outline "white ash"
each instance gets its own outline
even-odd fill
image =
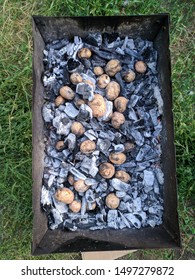
[[[45,152],[43,182],[41,194],[41,205],[47,214],[49,227],[53,230],[59,228],[74,231],[81,229],[100,230],[106,228],[115,229],[153,227],[162,224],[163,214],[163,192],[164,176],[161,166],[161,136],[163,125],[162,121],[163,109],[163,101],[158,81],[157,60],[157,54],[152,42],[138,38],[134,39],[128,37],[122,38],[118,34],[100,33],[90,33],[85,39],[75,36],[72,42],[67,38],[48,43],[45,48],[43,61],[45,69],[43,79],[45,102],[42,109],[42,114],[45,125]],[[112,59],[119,59],[123,68],[110,80],[118,82],[121,88],[120,96],[126,97],[129,101],[124,115],[126,120],[119,130],[114,129],[110,123],[110,118],[115,109],[112,101],[106,99],[106,89],[100,89],[97,84],[97,76],[93,73],[94,66],[100,66],[104,69],[107,62]],[[99,172],[99,165],[104,162],[109,162],[109,152],[126,153],[126,161],[120,165],[115,165],[115,171],[123,170],[130,174],[131,178],[130,182],[126,183],[115,177],[108,179],[102,178]],[[55,190],[66,187],[74,192],[75,200],[81,201],[81,210],[77,213],[73,213],[67,204],[57,201],[55,197]],[[86,103],[93,100],[95,93],[103,96],[106,103],[106,111],[103,117],[93,118],[92,110]],[[143,74],[136,73],[136,77],[133,82],[127,83],[123,80],[123,73],[129,69],[135,71],[134,65],[137,60],[143,60],[147,65],[147,71]],[[59,89],[65,85],[71,87],[75,94],[75,99],[67,101],[63,104],[57,107],[54,102],[59,93]],[[90,140],[96,142],[96,149],[89,155],[82,154],[79,149],[81,141]],[[83,180],[89,188],[86,192],[76,192],[73,186],[67,181],[70,174],[75,180]],[[106,196],[112,192],[121,200],[117,209],[109,209],[105,203]],[[71,132],[71,126],[74,121],[80,121],[86,130],[80,138]],[[84,81],[73,86],[70,81],[70,74],[78,71]],[[89,58],[79,58],[77,54],[81,48],[89,48],[93,55]],[[64,147],[60,152],[55,149],[57,141],[63,141]],[[128,152],[125,147],[126,141],[135,144]],[[77,105],[76,98],[85,100],[85,104]]]

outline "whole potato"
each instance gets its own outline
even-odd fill
[[[116,98],[114,102],[114,105],[117,111],[121,113],[122,113],[126,110],[127,106],[129,100],[126,98],[121,96],[117,98]]]
[[[83,48],[79,50],[78,53],[78,57],[81,58],[90,58],[92,54],[91,50],[87,48]]]
[[[120,201],[118,197],[113,193],[111,193],[107,195],[106,200],[106,204],[108,208],[112,209],[116,209],[119,205]]]
[[[70,77],[70,81],[75,85],[82,82],[83,79],[82,78],[80,74],[75,72],[76,73],[72,73]]]
[[[95,94],[94,97],[94,99],[92,101],[88,102],[89,107],[92,109],[93,117],[94,117],[98,118],[103,116],[105,114],[106,110],[106,103],[103,97],[99,94]]]
[[[89,185],[88,187],[84,182],[84,180],[80,179],[74,182],[74,189],[78,192],[84,192],[88,190],[89,189]]]
[[[119,129],[121,125],[125,122],[125,118],[123,114],[119,112],[114,112],[111,119],[111,123],[112,125],[115,129]]]
[[[62,188],[57,190],[55,194],[55,197],[57,200],[66,204],[68,204],[72,203],[72,202],[74,199],[74,193],[69,189],[65,187]]]
[[[123,152],[127,153],[133,150],[133,149],[135,145],[133,143],[129,142],[125,142],[124,144],[125,148],[125,151]]]
[[[112,178],[115,173],[115,168],[112,164],[108,163],[102,163],[99,167],[99,172],[102,177],[107,179]]]
[[[110,80],[110,78],[107,74],[103,74],[100,76],[99,77],[97,81],[98,87],[102,89],[105,88],[107,88],[105,87],[109,84]]]
[[[126,183],[128,183],[130,180],[131,179],[130,175],[126,172],[122,170],[118,170],[117,172],[116,170],[115,176],[116,178]]]
[[[84,134],[85,130],[84,126],[79,122],[76,122],[76,121],[72,123],[71,128],[71,132],[77,136],[80,136]]]
[[[56,144],[56,146],[55,146],[58,151],[62,151],[65,147],[64,141],[60,140],[62,141],[58,141]]]
[[[81,202],[76,200],[73,201],[73,202],[69,204],[69,208],[72,212],[77,213],[81,210]]]
[[[95,66],[97,67],[94,67],[93,72],[94,70],[95,75],[98,76],[102,75],[104,72],[103,68],[99,66]]]
[[[120,92],[120,86],[117,82],[113,81],[112,81],[107,85],[106,90],[106,97],[107,99],[112,101],[113,100],[117,98],[119,96]]]
[[[135,64],[135,69],[137,72],[142,74],[146,72],[147,68],[147,65],[142,61],[137,61]]]
[[[65,103],[65,99],[60,95],[55,99],[55,104],[57,107],[64,104]]]
[[[113,164],[115,164],[120,165],[124,163],[126,160],[126,155],[123,153],[116,153],[112,152],[111,154],[110,152],[109,159]]]
[[[60,95],[67,100],[71,100],[75,97],[75,93],[74,92],[71,88],[67,86],[62,86],[64,87],[60,88]]]
[[[96,146],[95,142],[94,142],[90,140],[86,140],[82,142],[80,146],[80,151],[85,154],[89,154],[93,152],[94,150],[95,152]]]
[[[111,77],[115,76],[115,74],[119,72],[121,70],[121,66],[120,61],[116,59],[114,59],[110,60],[106,65],[105,68],[105,72]]]
[[[135,79],[135,73],[131,70],[129,70],[123,74],[123,77],[125,81],[129,83],[130,82],[134,81]]]

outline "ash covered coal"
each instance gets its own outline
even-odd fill
[[[41,197],[41,204],[48,216],[49,229],[59,228],[74,231],[81,229],[100,230],[106,228],[118,229],[131,228],[154,227],[162,223],[163,211],[163,188],[164,178],[161,166],[161,140],[163,104],[158,81],[157,62],[157,54],[152,42],[138,38],[134,40],[128,37],[122,38],[117,34],[101,33],[91,33],[85,39],[75,36],[72,41],[68,39],[58,40],[47,44],[44,51],[44,73],[43,78],[45,102],[42,109],[42,114],[45,125],[45,152],[43,182]]]

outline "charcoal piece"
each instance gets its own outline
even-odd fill
[[[98,226],[102,226],[100,225],[105,224],[104,215],[102,213],[98,213],[97,215],[96,213],[96,222]]]
[[[125,164],[120,165],[120,167],[125,168],[133,168],[137,165],[136,164],[134,161],[131,161],[127,162],[123,163]]]
[[[119,38],[119,34],[117,33],[112,32],[114,33],[112,33],[104,32],[102,36],[103,38],[103,43],[104,43],[106,47],[111,48],[113,48],[115,43],[117,43],[117,38]],[[111,47],[112,42],[113,44]]]
[[[65,159],[70,155],[70,151],[68,149],[64,149],[62,152],[63,154]]]
[[[138,119],[135,111],[132,107],[128,106],[129,108],[129,112],[128,117],[130,120],[137,121]]]
[[[50,229],[54,230],[55,228],[56,230],[63,221],[63,218],[59,211],[57,209],[53,208],[51,211],[52,217],[53,215],[54,223],[50,224]]]
[[[75,119],[76,117],[79,113],[79,111],[71,104],[73,103],[67,102],[66,105],[65,112],[71,119]]]
[[[91,203],[95,202],[95,197],[93,191],[90,189],[88,189],[85,194],[86,201],[89,203]]]
[[[79,179],[85,180],[86,179],[87,179],[85,175],[75,168],[73,167],[71,167],[70,170],[69,170],[72,175]]]
[[[102,45],[102,37],[101,33],[89,33],[88,36],[84,39],[84,43],[85,42],[91,45],[96,46],[98,47]]]
[[[79,61],[75,59],[71,58],[67,61],[67,69],[69,73],[78,72],[82,72],[83,68],[83,67]]]
[[[126,48],[125,51],[125,53],[132,57],[136,58],[138,60],[142,60],[143,59],[141,55],[135,51],[128,48]]]
[[[96,132],[91,129],[89,130],[87,130],[84,134],[88,139],[94,141],[92,140],[96,140],[98,136],[97,133],[98,132]]]
[[[89,157],[85,156],[81,164],[81,170],[86,173],[92,176],[93,177],[95,177],[98,172],[98,169],[96,165],[96,159],[94,155],[92,158],[87,158]]]
[[[134,209],[135,212],[138,212],[142,210],[142,205],[141,198],[140,197],[136,197],[133,201]]]
[[[117,221],[118,215],[118,211],[116,210],[109,210],[107,216],[107,221],[108,227],[116,229],[118,228]]]
[[[144,170],[144,182],[145,186],[152,187],[154,182],[154,173],[152,171]]]
[[[85,215],[87,206],[87,202],[85,196],[83,196],[82,199],[81,212],[81,217],[83,217]]]
[[[95,179],[89,178],[88,177],[85,181],[85,184],[89,186],[96,186],[98,183]]]
[[[129,190],[130,186],[130,184],[128,184],[116,178],[114,178],[110,180],[110,183],[113,188],[118,191],[127,192]]]
[[[120,214],[121,219],[125,225],[126,227],[131,228],[131,226],[128,220],[124,215],[124,214],[119,211],[119,216]]]
[[[58,40],[54,43],[50,44],[49,48],[56,50],[58,50],[62,48],[68,44],[70,42],[66,39],[61,39],[63,40]]]
[[[66,146],[67,145],[69,150],[72,151],[75,149],[76,143],[76,138],[75,134],[71,133],[65,138],[64,142]]]
[[[48,181],[48,187],[51,188],[52,184],[53,184],[55,179],[55,175],[50,175]]]
[[[83,64],[86,69],[90,69],[91,67],[91,61],[89,59],[85,58],[81,58],[80,60],[82,64]]]
[[[158,124],[157,116],[158,118],[156,108],[152,108],[154,109],[149,110],[149,113],[152,120],[153,125],[155,126],[159,125]]]
[[[119,207],[117,208],[121,211],[125,211],[127,208],[126,207],[126,203],[123,201],[121,201]]]
[[[107,139],[104,140],[99,138],[97,142],[97,149],[98,149],[103,153],[106,155],[108,154],[108,149],[110,148],[111,144],[111,142]]]
[[[115,134],[111,131],[109,131],[105,132],[101,130],[99,133],[99,137],[103,139],[107,139],[111,141],[113,141],[115,138]]]
[[[56,200],[54,196],[52,197],[53,201],[53,202],[57,211],[61,214],[67,213],[69,208],[68,208],[67,204],[64,203]]]
[[[54,117],[53,114],[53,110],[52,112],[50,104],[45,103],[43,106],[42,111],[42,115],[45,122],[50,122],[52,121]]]
[[[130,108],[133,107],[134,108],[135,107],[137,103],[140,98],[140,96],[136,95],[131,95],[130,102],[129,101],[130,106],[129,104]]]
[[[155,127],[155,131],[153,132],[153,136],[156,137],[158,137],[160,134],[162,130],[162,124],[160,121]]]
[[[161,169],[160,168],[156,168],[154,171],[157,179],[160,185],[163,185],[164,183],[164,175]]]
[[[80,107],[78,117],[77,115],[77,120],[84,121],[86,121],[93,118],[93,116],[92,109],[86,104],[82,104]]]
[[[144,142],[144,139],[141,133],[135,129],[132,129],[131,132],[132,135],[135,141],[135,142],[138,146],[142,146]]]
[[[118,198],[122,198],[126,196],[126,192],[122,191],[116,191],[116,195]]]
[[[120,153],[124,152],[125,148],[123,144],[117,144],[119,145],[114,145],[114,152],[116,153]]]
[[[93,54],[92,59],[92,63],[93,67],[97,66],[104,67],[106,65],[107,61],[106,60],[99,57],[98,56]]]
[[[63,69],[63,84],[66,85],[70,85],[70,76],[66,66],[64,66]]]
[[[43,206],[48,205],[48,206],[52,204],[51,193],[45,186],[42,186],[41,195],[41,203]]]
[[[107,227],[106,225],[100,225],[102,226],[98,225],[100,226],[93,226],[88,229],[93,230],[101,230]]]
[[[142,162],[138,163],[135,169],[135,172],[139,172],[144,170],[151,165],[150,164],[150,163],[146,161],[144,162]]]
[[[91,101],[92,101],[94,97],[93,88],[92,86],[86,83],[79,83],[78,85],[77,83],[76,92],[81,95],[82,95],[83,99],[85,99]]]
[[[100,182],[98,186],[95,190],[97,193],[102,192],[106,192],[108,188],[108,186],[107,182]]]
[[[140,129],[138,130],[143,129],[144,129],[145,125],[145,123],[144,119],[140,119],[142,118],[138,119],[137,121],[134,121],[133,125],[135,129],[138,129],[136,130]]]
[[[131,213],[126,213],[128,214],[124,214],[125,218],[130,221],[130,222],[134,227],[139,229],[140,227],[141,229],[141,223],[139,219],[134,215]]]
[[[117,82],[119,83],[122,94],[123,93],[125,92],[124,82],[122,78],[122,76],[120,72],[118,72],[115,76]]]
[[[43,77],[43,81],[44,87],[47,87],[45,88],[50,87],[51,88],[54,84],[56,81],[56,75],[55,74],[51,74],[48,78],[45,74]]]
[[[163,112],[163,100],[161,96],[160,90],[158,86],[155,86],[154,89],[154,97],[156,98],[158,106],[158,110],[161,115]]]

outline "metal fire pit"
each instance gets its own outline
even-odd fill
[[[174,136],[172,105],[171,74],[169,44],[169,17],[166,13],[161,15],[139,16],[89,17],[51,17],[33,16],[33,40],[34,44],[33,63],[33,212],[34,216],[33,221],[33,235],[32,254],[36,255],[52,253],[107,250],[147,249],[152,248],[179,248],[181,245],[178,220],[177,205],[176,172],[175,159]],[[164,173],[164,209],[163,224],[154,228],[130,229],[115,230],[110,229],[106,229],[94,231],[86,230],[81,230],[74,232],[66,232],[59,229],[51,231],[48,227],[48,221],[45,212],[41,209],[40,200],[44,163],[44,126],[41,111],[44,100],[43,96],[44,88],[42,82],[42,75],[44,71],[43,62],[43,51],[46,43],[54,40],[61,39],[66,36],[71,38],[76,35],[84,37],[90,32],[98,32],[118,32],[120,36],[128,36],[135,39],[137,36],[154,42],[154,46],[158,53],[158,70],[162,96],[164,104],[162,142],[162,169]]]

